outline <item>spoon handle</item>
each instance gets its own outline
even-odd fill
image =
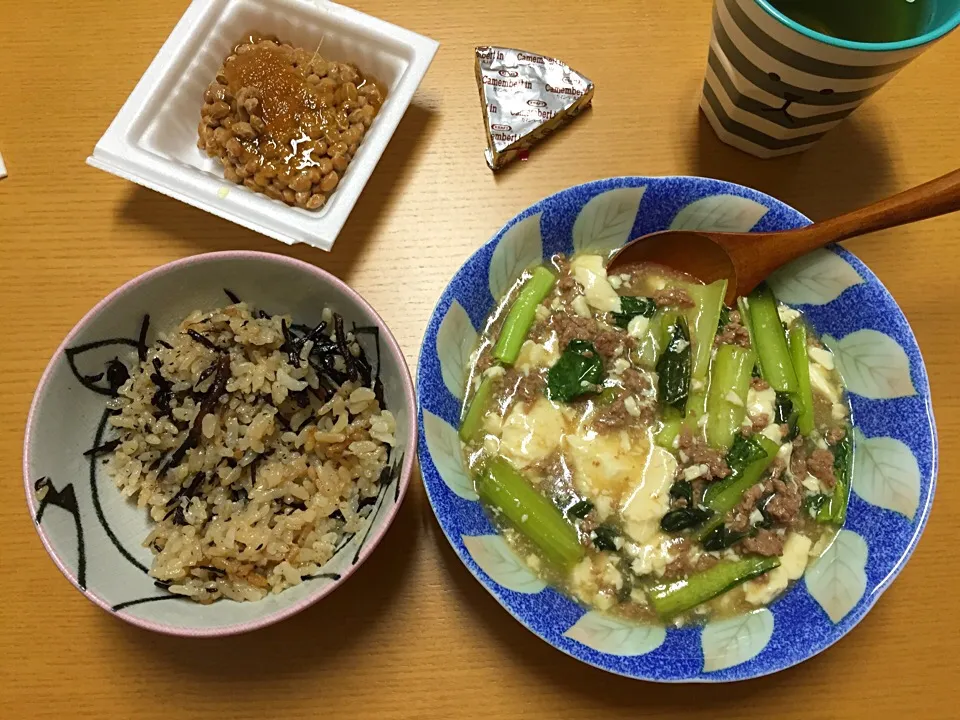
[[[812,249],[834,242],[960,210],[960,170],[955,170],[938,178],[865,207],[807,227],[798,232],[803,238],[796,237],[796,241]]]

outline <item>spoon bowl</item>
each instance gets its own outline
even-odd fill
[[[655,232],[632,240],[615,253],[608,265],[608,272],[638,262],[655,263],[689,275],[706,283],[725,278],[729,281],[725,299],[728,306],[739,296],[748,294],[775,270],[815,249],[846,239],[960,210],[960,169],[946,175],[855,211],[801,228],[778,232],[738,233],[678,230]]]

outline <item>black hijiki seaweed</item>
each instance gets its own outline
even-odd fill
[[[165,378],[162,373],[162,364],[159,358],[154,357],[152,361],[154,372],[150,374],[150,379],[157,388],[151,400],[153,406],[160,413],[158,417],[172,416],[173,383]]]
[[[182,443],[168,458],[161,468],[160,474],[178,465],[184,458],[187,452],[198,444],[202,429],[202,421],[207,414],[213,412],[221,396],[226,391],[226,385],[230,377],[230,361],[228,355],[223,354],[217,359],[215,377],[211,386],[204,395],[196,415],[186,437]]]
[[[164,521],[174,514],[174,524],[179,525],[187,525],[184,515],[184,498],[188,501],[197,493],[206,478],[206,473],[201,471],[194,476],[189,486],[183,487],[168,501],[166,505],[169,509],[163,519]]]
[[[367,334],[372,335],[374,339],[377,366],[373,373],[373,387],[376,398],[382,408],[386,408],[383,385],[380,376],[381,367],[380,356],[380,338],[379,327],[375,326],[354,326],[353,330],[354,335]],[[368,367],[370,365],[363,350],[362,345],[358,342],[358,348],[360,346],[361,356]]]
[[[202,565],[197,565],[195,569],[204,570],[220,577],[226,576],[226,571],[216,567],[212,566]]]
[[[222,352],[222,348],[218,346],[211,340],[200,333],[193,329],[188,329],[186,332],[187,335],[200,344],[216,352]]]
[[[223,288],[223,291],[227,296],[233,304],[237,304],[241,303],[240,298],[233,292],[227,288]]]
[[[203,370],[198,377],[194,385],[195,390],[197,388],[216,371],[217,363],[213,363],[208,367]]]
[[[358,380],[360,376],[355,359],[348,346],[344,329],[343,318],[338,314],[334,314],[335,339],[340,353],[343,358],[349,379],[354,380]]]

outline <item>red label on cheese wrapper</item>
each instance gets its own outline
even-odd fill
[[[540,139],[577,114],[592,101],[594,86],[591,81],[559,60],[515,49],[485,46],[476,48],[476,75],[482,102],[488,146],[485,155],[489,166],[495,170],[516,158],[526,159],[527,150]]]

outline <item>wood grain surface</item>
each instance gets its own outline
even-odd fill
[[[930,373],[941,442],[939,489],[931,521],[909,566],[858,628],[819,657],[772,677],[726,686],[662,686],[617,678],[572,660],[523,630],[469,575],[442,538],[419,482],[415,482],[395,525],[370,561],[334,595],[293,619],[250,635],[209,641],[168,638],[131,627],[86,602],[59,573],[39,543],[21,497],[21,448],[27,407],[44,366],[67,330],[101,297],[135,275],[175,258],[218,249],[258,249],[296,256],[330,270],[353,285],[379,309],[414,365],[428,315],[445,284],[463,260],[514,214],[547,194],[583,181],[624,174],[693,174],[732,180],[773,194],[816,219],[846,210],[960,167],[960,34],[927,51],[849,120],[803,156],[760,161],[718,143],[697,110],[711,22],[709,0],[528,3],[406,0],[354,0],[358,8],[438,39],[441,51],[332,252],[285,246],[183,204],[83,165],[86,158],[187,5],[187,0],[49,0],[31,4],[4,0],[0,5],[0,146],[11,176],[0,182],[0,293],[4,330],[0,335],[0,440],[3,501],[0,505],[0,712],[3,718],[332,717],[769,718],[956,717],[960,578],[954,567],[960,521],[960,387],[956,380],[960,216],[950,216],[848,242],[897,298],[914,328]],[[482,158],[484,143],[471,49],[489,42],[560,56],[596,81],[595,107],[532,153],[530,160],[492,176]]]

